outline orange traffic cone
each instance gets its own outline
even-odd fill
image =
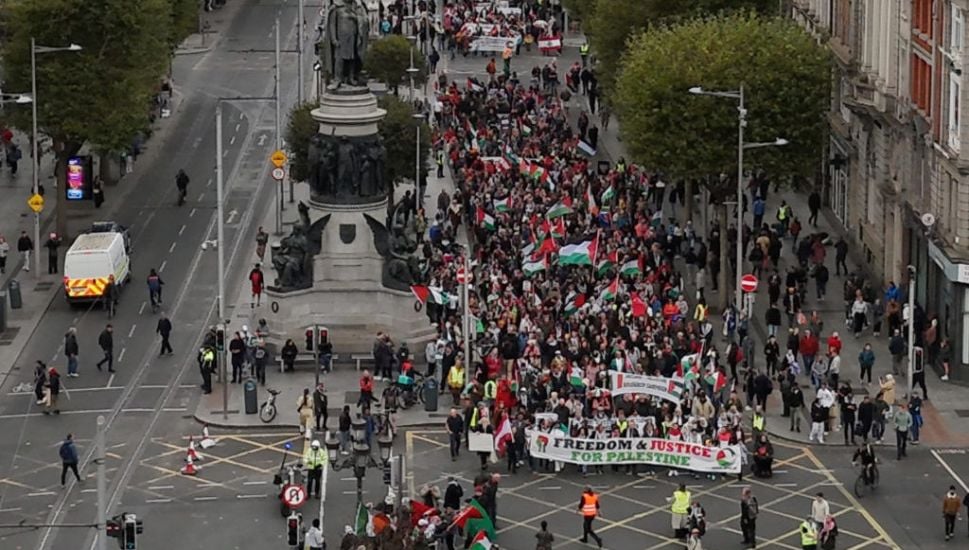
[[[188,445],[186,458],[186,462],[193,461],[201,461],[203,458],[201,454],[197,452],[195,447],[194,438],[190,436]]]
[[[187,458],[187,464],[180,470],[181,474],[191,476],[195,476],[200,469],[194,465],[194,461],[190,454]]]
[[[200,445],[203,450],[213,447],[216,443],[215,439],[211,438],[209,431],[208,425],[206,423],[203,427],[202,435],[200,441]]]

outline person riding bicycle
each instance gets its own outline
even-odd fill
[[[852,460],[852,464],[856,464],[860,461],[863,468],[863,475],[867,484],[871,485],[874,481],[874,471],[876,467],[876,459],[873,447],[867,442],[858,447],[853,456]]]
[[[162,286],[164,282],[157,273],[155,269],[151,269],[147,279],[147,284],[149,291],[150,302],[153,308],[161,304],[162,302]]]
[[[408,402],[412,401],[415,384],[414,369],[409,354],[400,356],[401,364],[401,371],[396,383],[402,394]]]
[[[190,181],[190,180],[184,169],[180,169],[175,178],[178,191],[178,205],[180,206],[184,204],[187,191],[187,187]]]

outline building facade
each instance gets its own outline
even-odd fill
[[[860,251],[876,280],[908,285],[908,265],[916,267],[916,300],[928,319],[937,319],[940,335],[952,342],[953,378],[969,379],[969,128],[963,115],[967,95],[962,78],[969,56],[964,54],[969,0],[793,0],[788,14],[826,43],[834,55],[832,106],[828,114],[830,133],[825,159],[828,167],[823,184],[825,201],[833,210],[854,248]]]

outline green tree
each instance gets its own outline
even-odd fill
[[[614,80],[618,75],[622,55],[625,51],[629,37],[653,25],[678,22],[693,17],[706,16],[727,11],[752,10],[762,13],[773,13],[777,6],[776,0],[571,0],[576,4],[582,4],[584,8],[583,25],[598,62],[598,73],[600,81],[607,93],[612,91]]]
[[[792,21],[759,17],[751,12],[690,21],[675,25],[654,27],[630,40],[613,97],[625,145],[634,161],[663,171],[674,178],[706,182],[712,202],[722,204],[735,190],[737,168],[737,100],[693,95],[687,91],[694,86],[717,91],[732,91],[744,84],[747,118],[744,142],[767,142],[781,136],[789,141],[788,147],[770,147],[748,152],[744,163],[747,169],[762,168],[774,176],[812,176],[819,160],[826,127],[825,114],[829,106],[831,60],[829,52]],[[719,178],[723,172],[732,177]]]
[[[364,62],[364,70],[375,79],[386,84],[398,96],[400,84],[409,84],[410,76],[407,70],[410,66],[412,45],[408,39],[401,35],[389,35],[371,43]],[[426,58],[417,50],[413,50],[413,65],[418,71],[414,73],[415,86],[423,84],[426,78]]]
[[[386,117],[379,125],[379,132],[387,153],[385,165],[385,181],[395,183],[406,179],[413,180],[415,172],[417,125],[421,124],[421,161],[422,178],[426,178],[428,171],[427,159],[430,153],[430,132],[426,122],[413,118],[414,110],[407,102],[390,95],[379,98],[379,106],[387,111]],[[307,154],[311,138],[317,133],[319,125],[311,116],[311,111],[318,106],[313,102],[294,107],[290,113],[286,134],[292,174],[297,181],[305,181],[308,177]]]
[[[198,0],[169,0],[172,22],[169,42],[172,49],[173,50],[184,40],[190,35],[199,31],[199,16],[200,4]]]
[[[5,7],[9,33],[2,52],[7,84],[10,89],[30,89],[31,66],[30,41],[33,36],[38,45],[57,47],[76,42],[84,49],[77,52],[46,53],[37,56],[38,120],[40,131],[52,138],[59,189],[65,189],[66,161],[86,144],[100,151],[121,151],[128,147],[136,134],[148,127],[151,97],[168,65],[171,13],[170,0],[99,0],[8,0]],[[64,204],[55,198],[58,234],[66,234],[67,211]],[[30,129],[29,116],[14,116],[14,124],[21,129]]]
[[[307,162],[310,139],[318,132],[319,124],[311,117],[311,110],[318,108],[318,103],[314,101],[294,106],[290,113],[285,135],[289,157],[289,164],[292,178],[297,181],[306,181],[309,176],[309,167]]]
[[[570,16],[570,20],[577,20],[583,23],[583,27],[594,12],[598,0],[563,0],[562,4]]]

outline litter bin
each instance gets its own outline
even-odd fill
[[[244,394],[245,414],[256,414],[258,411],[257,383],[255,379],[249,378],[244,383]]]
[[[12,279],[8,282],[7,289],[9,295],[10,305],[11,309],[18,309],[22,308],[22,296],[19,282],[15,279]]]
[[[4,290],[0,290],[0,333],[5,332],[7,325],[7,314],[6,310],[7,302],[7,294]]]
[[[438,383],[436,379],[432,377],[425,378],[424,389],[424,396],[425,411],[430,412],[436,412],[438,409]]]

